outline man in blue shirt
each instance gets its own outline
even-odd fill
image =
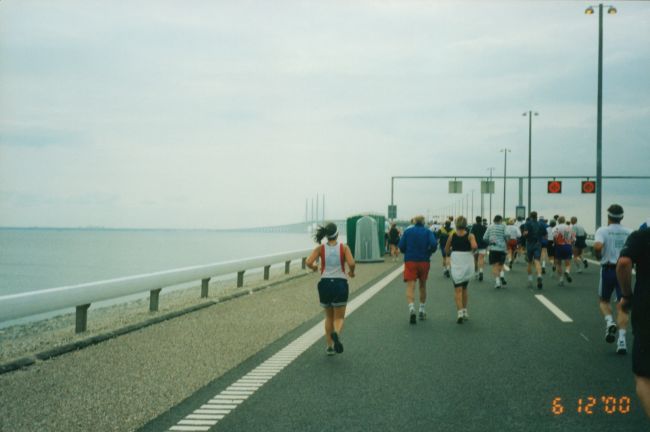
[[[414,299],[415,281],[419,280],[420,303],[419,308],[419,319],[423,321],[426,317],[425,305],[426,301],[426,281],[428,277],[430,265],[430,258],[437,248],[437,244],[435,236],[431,230],[424,226],[424,216],[419,215],[414,218],[414,225],[406,229],[399,241],[399,249],[404,255],[404,280],[407,284],[406,293],[411,324],[416,324],[416,315],[414,305]]]

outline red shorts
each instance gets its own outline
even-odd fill
[[[430,267],[430,262],[421,262],[407,261],[404,265],[404,271],[403,276],[405,282],[418,280],[423,281],[427,280]]]
[[[507,242],[507,244],[508,250],[512,250],[513,251],[517,249],[518,242],[517,239],[509,239]]]

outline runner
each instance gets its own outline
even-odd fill
[[[474,273],[474,261],[473,252],[478,249],[476,238],[473,234],[467,232],[467,219],[463,216],[459,216],[455,222],[456,230],[448,238],[445,248],[446,254],[450,256],[451,266],[451,277],[455,290],[455,300],[457,308],[457,323],[461,324],[469,318],[467,311],[468,297],[467,289],[469,281]]]
[[[581,225],[577,224],[577,217],[573,216],[575,217],[571,217],[571,226],[575,236],[575,242],[573,250],[574,257],[573,258],[576,265],[578,269],[578,273],[582,273],[582,265],[585,269],[589,266],[587,260],[582,257],[582,253],[586,246],[586,231]]]
[[[507,258],[506,260],[508,264],[511,269],[513,265],[514,256],[515,257],[521,233],[518,227],[514,224],[514,220],[508,218],[507,224],[505,228],[505,232],[507,244]]]
[[[484,261],[486,251],[488,244],[483,238],[487,228],[482,222],[481,216],[476,216],[475,220],[476,222],[472,227],[470,233],[474,235],[478,248],[474,253],[475,271],[475,276],[479,281],[483,281]]]
[[[452,227],[452,221],[447,220],[444,225],[439,231],[439,239],[442,257],[442,261],[443,273],[445,277],[450,278],[450,268],[449,257],[446,255],[445,250],[446,243],[448,238],[454,231]]]
[[[620,205],[614,204],[608,208],[608,226],[598,228],[595,234],[594,249],[595,256],[601,261],[601,271],[599,288],[600,310],[606,321],[606,342],[611,343],[615,342],[617,329],[618,333],[617,353],[625,355],[627,351],[626,340],[626,330],[628,319],[628,313],[621,306],[621,289],[616,277],[616,264],[622,249],[631,231],[630,229],[623,227],[620,223],[624,215],[623,209]],[[618,328],[613,318],[610,304],[612,293],[616,291]]]
[[[492,272],[495,279],[495,288],[500,288],[503,286],[507,285],[504,275],[503,266],[505,262],[506,248],[505,226],[502,223],[503,220],[501,215],[496,215],[494,218],[494,223],[487,228],[483,239],[488,242],[489,256],[489,262],[492,266]]]
[[[428,276],[430,265],[430,258],[437,248],[437,244],[435,236],[432,231],[424,226],[424,216],[419,215],[414,218],[415,225],[405,230],[399,242],[399,248],[404,255],[404,281],[407,283],[406,294],[411,324],[416,324],[416,315],[414,305],[414,299],[415,281],[419,279],[419,297],[420,301],[419,310],[419,319],[422,320],[426,319],[425,305],[427,296],[426,289],[426,283]]]
[[[574,233],[570,225],[567,224],[564,216],[560,216],[558,220],[558,224],[554,232],[555,256],[559,286],[564,286],[564,279],[566,278],[567,282],[571,283],[572,279],[570,275],[573,245],[575,241]],[[564,262],[564,274],[562,271],[562,262]]]
[[[525,242],[526,240],[524,236],[520,236],[518,239],[518,244],[513,256],[513,260],[510,267],[517,261],[518,257],[522,255],[525,257]],[[520,233],[522,232],[522,227],[526,221],[523,217],[519,216],[513,224],[519,229]]]
[[[556,272],[555,253],[554,234],[557,227],[557,223],[555,219],[553,219],[549,222],[549,226],[547,228],[547,243],[546,247],[548,260],[552,263],[552,272]],[[544,275],[544,268],[543,266],[542,271]]]
[[[529,220],[522,226],[523,236],[525,237],[526,247],[528,282],[529,287],[532,287],[532,267],[534,264],[537,275],[537,289],[540,290],[543,288],[542,271],[540,260],[541,256],[541,239],[546,235],[546,231],[541,224],[537,221],[538,216],[536,211],[532,211],[529,216]]]
[[[549,239],[548,230],[549,226],[548,226],[547,222],[543,216],[539,216],[539,222],[543,229],[545,235],[541,239],[541,259],[542,275],[546,274],[546,264],[548,260],[548,247]]]
[[[348,277],[355,278],[355,261],[348,246],[338,242],[338,230],[336,225],[331,222],[317,228],[315,235],[315,239],[318,244],[306,261],[306,265],[315,272],[319,269],[315,262],[319,258],[321,266],[321,277],[318,284],[319,301],[325,312],[325,334],[327,346],[326,353],[330,355],[343,352],[343,346],[340,340],[340,335],[343,328],[347,301],[349,296]],[[319,244],[325,236],[328,241],[324,244]],[[346,262],[349,269],[346,276],[345,267]]]
[[[390,229],[388,232],[388,241],[390,248],[390,254],[393,261],[397,261],[399,254],[399,250],[398,246],[400,237],[400,233],[397,227],[396,223],[393,222],[390,227]]]
[[[632,310],[632,326],[634,337],[632,353],[633,357],[632,362],[636,385],[636,390],[646,414],[650,419],[650,229],[645,226],[630,235],[620,253],[620,257],[617,264],[617,278],[621,288],[622,296],[620,304],[622,309],[626,310],[631,304]],[[632,266],[636,264],[636,282],[632,299]]]

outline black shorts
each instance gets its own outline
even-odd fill
[[[555,251],[554,242],[549,240],[546,245],[547,253],[548,257],[554,257],[555,253]]]
[[[577,249],[584,249],[587,247],[586,242],[586,237],[584,236],[579,236],[581,237],[576,237],[576,240],[574,246]]]
[[[489,254],[489,263],[490,265],[497,264],[502,264],[502,266],[505,262],[506,257],[506,253],[503,251],[490,251]]]
[[[638,335],[636,332],[634,335],[632,359],[633,371],[635,375],[650,379],[650,335]]]
[[[335,278],[324,278],[319,281],[318,286],[319,298],[321,306],[326,308],[329,307],[338,307],[345,306],[347,303],[349,295],[349,288],[347,279]]]

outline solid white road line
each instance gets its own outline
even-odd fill
[[[216,424],[218,420],[194,420],[190,416],[200,414],[211,414],[205,410],[232,410],[240,403],[251,395],[261,386],[287,366],[323,336],[323,329],[324,321],[321,321],[287,346],[245,375],[225,390],[210,399],[209,404],[205,404],[170,429],[171,431],[194,430],[208,431],[209,427],[202,426],[208,423],[195,423],[199,422],[208,422],[212,425]],[[395,279],[404,271],[402,265],[380,281],[350,301],[347,306],[346,315],[348,316]],[[252,380],[260,383],[256,386],[246,385]],[[201,429],[182,429],[186,427],[205,427]],[[221,401],[233,402],[230,404],[222,404]]]
[[[534,296],[555,315],[560,321],[565,322],[573,322],[573,320],[549,300],[545,296],[538,294]]]
[[[170,431],[208,431],[210,428],[210,426],[174,426],[170,428]]]

